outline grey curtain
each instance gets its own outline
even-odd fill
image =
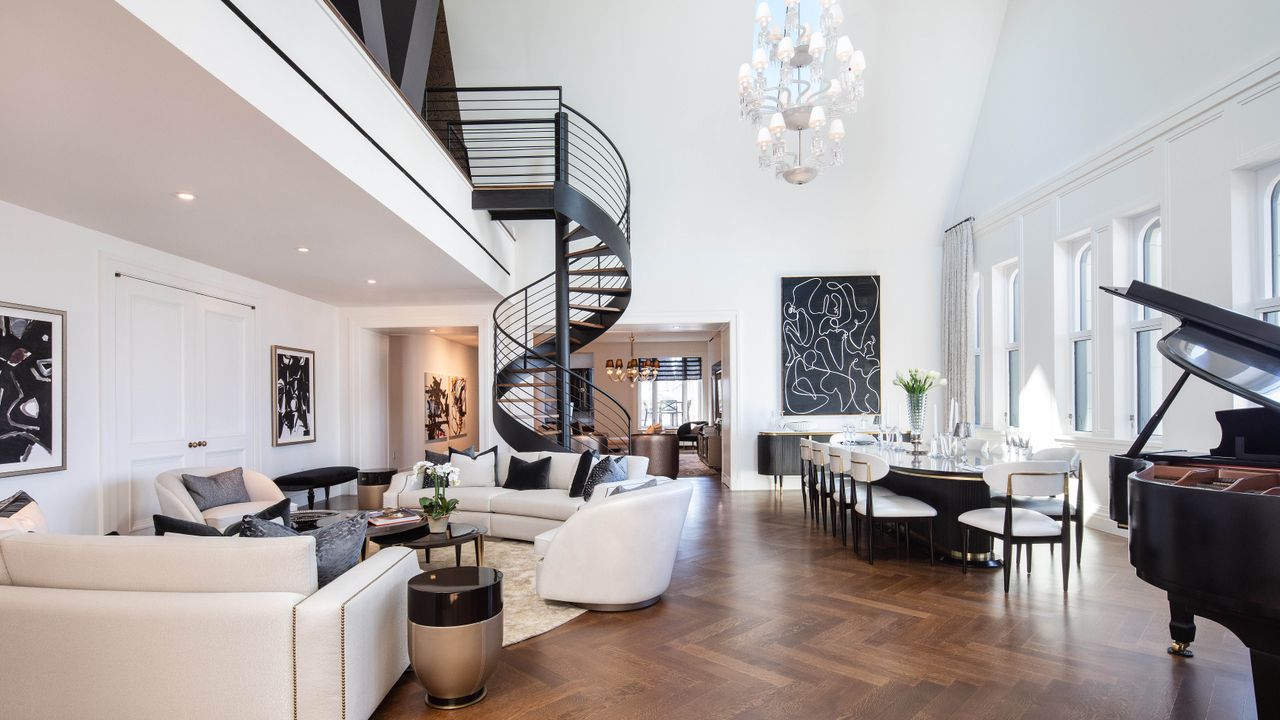
[[[943,367],[941,371],[948,383],[943,389],[943,404],[938,408],[940,425],[944,427],[949,420],[949,411],[953,398],[958,405],[961,421],[972,421],[971,395],[969,385],[972,351],[969,330],[971,326],[972,267],[973,263],[973,220],[966,220],[944,233],[942,276],[942,333]]]

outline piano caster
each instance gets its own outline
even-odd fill
[[[1167,649],[1167,653],[1174,656],[1190,658],[1195,656],[1190,647],[1190,643],[1176,642],[1175,640]]]

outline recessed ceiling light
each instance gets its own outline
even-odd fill
[[[681,326],[677,325],[674,325],[673,328],[675,330],[679,330]]]
[[[377,279],[368,279],[366,283],[371,285],[377,283]]]
[[[191,201],[195,200],[197,196],[195,194],[188,192],[177,192],[173,194],[180,200],[187,201]]]
[[[295,250],[300,253],[309,253],[310,249],[306,247],[299,247]]]
[[[429,331],[429,333],[435,333],[438,331],[434,328],[430,328]]]

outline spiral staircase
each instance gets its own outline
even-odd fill
[[[624,407],[585,374],[570,367],[570,354],[585,348],[620,320],[631,296],[630,185],[626,164],[612,141],[592,121],[563,102],[560,87],[432,88],[427,90],[425,119],[472,181],[474,209],[488,211],[494,220],[550,220],[555,226],[555,269],[500,301],[494,311],[493,421],[499,434],[515,451],[595,450],[605,454],[626,454],[629,450],[631,419]]]

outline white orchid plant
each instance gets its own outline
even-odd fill
[[[424,512],[433,518],[438,519],[449,515],[457,508],[458,500],[448,498],[446,494],[446,488],[457,485],[459,472],[457,468],[448,463],[442,464],[436,464],[426,461],[420,461],[413,467],[413,472],[423,479],[423,487],[427,489],[428,483],[435,488],[432,496],[420,498],[420,503]]]
[[[897,372],[893,384],[901,388],[910,396],[922,396],[933,388],[947,385],[947,380],[936,371],[917,368],[909,368],[905,373],[901,371]]]

